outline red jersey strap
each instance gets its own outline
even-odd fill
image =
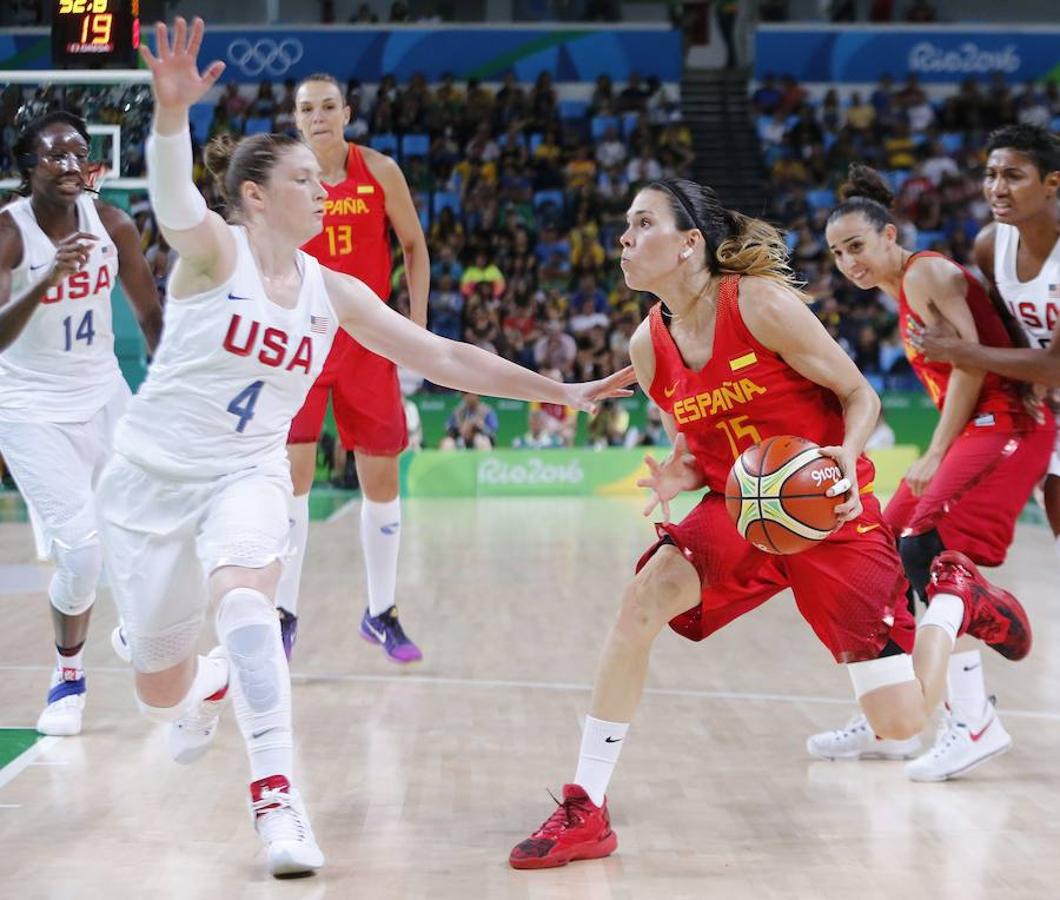
[[[738,338],[739,343],[748,345],[753,353],[777,358],[777,354],[759,342],[750,331],[743,319],[739,304],[739,283],[743,276],[737,273],[723,276],[718,290],[717,311],[715,333],[731,333]],[[736,371],[740,368],[741,358],[737,357],[729,360],[731,371]]]

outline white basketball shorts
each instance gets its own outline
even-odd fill
[[[17,422],[0,422],[0,452],[8,466],[27,505],[36,543],[37,555],[42,560],[50,558],[55,540],[67,546],[76,547],[97,532],[93,500],[93,490],[111,454],[114,431],[130,397],[128,386],[122,380],[111,398],[89,421],[81,423]]]
[[[180,663],[194,651],[209,604],[207,578],[213,570],[228,565],[259,569],[286,555],[289,529],[288,506],[291,484],[287,462],[253,468],[217,479],[181,482],[153,474],[116,452],[100,478],[96,498],[108,574],[129,642],[134,667],[141,672],[157,672]]]

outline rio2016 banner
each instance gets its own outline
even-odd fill
[[[999,72],[1010,84],[1027,80],[1060,79],[1060,28],[1043,26],[1032,29],[982,29],[962,27],[837,27],[821,26],[813,28],[778,25],[760,25],[755,36],[755,78],[762,79],[767,73],[790,74],[801,82],[854,83],[874,82],[887,73],[899,80],[915,74],[922,83],[955,83],[972,76],[987,81]]]
[[[635,482],[650,475],[643,459],[647,451],[661,462],[671,450],[667,447],[629,449],[611,448],[597,452],[588,448],[535,450],[509,449],[486,451],[459,450],[450,452],[431,450],[406,453],[401,457],[401,494],[414,497],[626,496],[647,494]],[[907,468],[919,456],[916,446],[898,446],[873,452],[871,456],[876,467],[875,491],[885,495],[891,494]]]
[[[333,26],[316,28],[256,27],[244,28],[220,26],[207,29],[200,60],[222,59],[227,65],[222,81],[247,82],[268,79],[300,79],[323,69],[342,80],[356,78],[365,83],[379,82],[384,74],[393,74],[401,84],[420,71],[433,83],[449,72],[458,80],[498,81],[510,72],[520,81],[532,81],[544,70],[559,82],[590,82],[605,73],[621,83],[635,69],[643,77],[656,76],[663,82],[680,82],[682,67],[681,36],[668,28],[629,28],[565,27],[561,30],[534,28],[368,28]],[[50,46],[47,31],[34,29],[0,33],[0,69],[41,69],[50,68]]]

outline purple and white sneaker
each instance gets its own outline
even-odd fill
[[[281,607],[277,608],[280,624],[282,641],[285,654],[287,661],[290,662],[293,652],[293,648],[297,637],[298,617],[291,613]]]
[[[396,606],[392,606],[378,616],[371,616],[369,610],[365,610],[360,627],[360,635],[368,642],[382,646],[389,659],[395,663],[404,664],[420,661],[422,657],[421,651],[405,634],[398,618]]]

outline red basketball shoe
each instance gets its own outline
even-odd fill
[[[1032,644],[1032,630],[1026,611],[1012,594],[993,585],[982,576],[973,562],[962,553],[947,550],[939,554],[932,563],[930,581],[926,591],[929,600],[939,593],[953,594],[963,599],[966,607],[965,617],[959,634],[967,633],[981,640],[1010,660],[1020,660],[1029,654]]]
[[[595,806],[582,787],[568,783],[563,789],[563,801],[546,821],[528,838],[519,843],[510,853],[509,863],[515,869],[532,869],[564,866],[570,861],[607,857],[617,848],[617,835],[611,830],[606,798],[602,807]]]

